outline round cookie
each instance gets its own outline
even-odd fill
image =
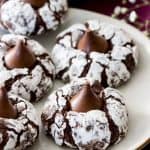
[[[53,82],[55,75],[55,68],[52,61],[50,56],[43,46],[42,47],[39,43],[24,36],[8,34],[9,35],[3,35],[0,40],[0,85],[4,85],[6,88],[8,92],[13,94],[18,95],[23,98],[32,102],[40,100],[48,91],[53,86]]]
[[[35,35],[40,34],[48,30],[54,30],[64,21],[64,17],[68,9],[67,0],[37,0],[39,1],[33,0],[3,0],[1,1],[0,10],[0,15],[1,13],[0,21],[1,27],[7,30],[12,33],[24,35]]]
[[[66,145],[72,148],[83,149],[91,149],[98,150],[105,149],[111,145],[120,141],[126,134],[128,130],[128,116],[126,107],[124,103],[124,99],[121,95],[119,91],[111,88],[104,88],[100,87],[98,83],[93,85],[85,78],[81,78],[73,81],[69,84],[68,84],[52,93],[48,98],[48,100],[45,104],[41,117],[44,129],[47,135],[52,136],[55,141],[57,145]]]
[[[39,121],[35,110],[32,104],[31,104],[25,100],[15,95],[9,94],[8,96],[6,91],[5,88],[0,87],[0,149],[3,150],[24,150],[28,147],[32,145],[38,137],[39,133]]]
[[[83,24],[76,24],[67,29],[58,35],[56,44],[52,52],[52,56],[56,69],[57,78],[61,79],[65,81],[71,80],[75,78],[84,77],[88,78],[94,82],[99,81],[105,87],[109,86],[112,87],[117,87],[121,85],[129,79],[130,79],[131,75],[137,64],[138,60],[138,54],[136,45],[134,43],[126,33],[126,32],[112,25],[95,20],[91,20]]]

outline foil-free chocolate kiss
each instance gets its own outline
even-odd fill
[[[17,112],[9,100],[6,89],[4,87],[0,87],[0,117],[7,118],[15,119],[17,116]]]
[[[22,40],[18,40],[15,46],[14,47],[9,49],[5,56],[5,62],[6,66],[10,69],[19,68],[28,68],[32,67],[35,63],[36,62],[36,58],[32,51],[28,48]]]
[[[88,111],[97,109],[100,110],[103,108],[103,101],[104,100],[100,99],[100,97],[95,94],[89,84],[87,82],[87,84],[83,86],[79,92],[75,95],[74,95],[70,101],[71,109],[72,111],[81,112],[88,112]]]
[[[79,49],[87,53],[91,53],[89,52],[94,51],[102,53],[107,53],[109,49],[109,44],[106,39],[101,36],[96,35],[96,33],[95,32],[88,29],[87,29],[83,35],[79,40],[77,47]]]

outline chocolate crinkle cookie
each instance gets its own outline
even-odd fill
[[[0,87],[0,149],[3,150],[24,150],[28,147],[32,145],[38,137],[39,133],[39,120],[38,120],[36,112],[32,104],[31,104],[27,101],[15,95],[9,94],[9,95],[4,87]]]
[[[52,136],[55,141],[58,145],[66,145],[72,148],[77,148],[81,150],[84,149],[104,150],[114,143],[118,143],[126,134],[128,129],[128,115],[124,100],[119,91],[111,88],[104,88],[97,84],[92,85],[88,80],[84,78],[80,78],[80,79],[72,81],[72,82],[57,90],[50,95],[47,102],[45,104],[41,117],[44,129],[47,135]]]
[[[67,29],[58,35],[56,44],[52,52],[52,56],[56,67],[57,78],[61,79],[65,81],[71,80],[75,78],[86,77],[93,81],[93,83],[98,80],[105,87],[109,86],[112,87],[117,87],[121,85],[129,79],[138,62],[138,53],[136,45],[134,43],[126,33],[126,32],[120,29],[113,25],[106,23],[101,22],[97,20],[91,20],[83,24],[76,24]]]
[[[7,30],[12,33],[24,35],[35,35],[40,34],[48,30],[54,30],[57,28],[59,24],[63,23],[64,19],[64,17],[68,9],[67,0],[1,0],[0,5],[0,21],[1,27]]]
[[[3,35],[0,40],[0,85],[1,85],[5,86],[8,92],[19,96],[29,101],[37,101],[42,99],[43,97],[53,85],[53,80],[55,76],[55,68],[48,52],[39,43],[24,36],[8,34],[9,35]]]

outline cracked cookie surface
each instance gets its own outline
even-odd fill
[[[0,85],[4,85],[9,93],[12,93],[20,96],[29,101],[37,101],[41,99],[48,91],[53,86],[53,82],[55,75],[55,68],[48,52],[39,43],[24,36],[22,36],[9,34],[7,35],[3,35],[0,40]],[[15,45],[18,40],[22,40],[32,51],[35,56],[36,60],[35,65],[31,68],[26,68],[28,67],[22,68],[17,68],[11,69],[7,68],[6,64],[5,63],[4,57],[7,51],[11,46]]]
[[[25,0],[3,0],[2,2],[1,0],[0,13],[1,13],[0,20],[1,27],[6,29],[7,30],[12,33],[24,35],[35,35],[40,34],[48,30],[54,30],[64,21],[64,17],[68,9],[67,2],[67,0],[48,0],[41,6],[37,8],[36,8],[29,3],[30,2],[25,2]]]
[[[122,96],[119,91],[111,88],[100,88],[96,85],[92,85],[90,82],[91,87],[95,92],[96,95],[104,101],[103,107],[100,109],[91,110],[86,112],[80,112],[72,111],[70,105],[70,101],[72,97],[78,93],[87,82],[87,79],[81,78],[73,81],[69,84],[68,84],[52,93],[48,98],[48,100],[45,104],[41,117],[44,129],[46,132],[46,134],[52,136],[55,141],[58,145],[66,145],[72,148],[85,149],[93,149],[98,150],[105,149],[111,145],[120,141],[126,135],[128,128],[128,116],[126,107],[124,102],[124,98]]]
[[[0,149],[3,150],[25,150],[25,149],[33,144],[37,138],[39,134],[39,122],[35,109],[32,104],[31,104],[27,101],[15,95],[11,94],[9,94],[9,98],[14,107],[17,111],[17,118],[13,119],[9,119],[0,117]]]
[[[138,53],[136,45],[134,43],[126,33],[126,32],[121,29],[119,29],[112,25],[95,20],[91,20],[83,24],[76,24],[67,29],[61,33],[57,37],[57,41],[52,52],[52,56],[56,69],[57,78],[61,79],[65,81],[69,81],[75,78],[86,77],[93,81],[93,82],[98,81],[103,84],[104,87],[110,86],[111,87],[117,87],[123,84],[129,80],[138,62]],[[87,29],[92,31],[98,36],[102,36],[110,45],[107,53],[104,53],[92,51],[89,53],[87,53],[78,48],[78,43],[81,37],[83,36]]]

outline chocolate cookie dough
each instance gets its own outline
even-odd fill
[[[70,27],[61,33],[57,37],[57,41],[52,52],[52,56],[54,63],[56,66],[56,70],[57,78],[61,79],[65,81],[69,81],[75,78],[86,77],[94,82],[99,81],[105,87],[109,86],[112,87],[117,87],[123,84],[129,80],[138,62],[138,54],[137,47],[124,30],[118,28],[113,25],[101,22],[97,20],[91,20],[83,24],[76,24]]]
[[[6,90],[4,87],[0,87],[0,149],[3,150],[25,150],[25,149],[33,144],[37,138],[39,133],[39,121],[37,117],[37,115],[34,108],[30,103],[23,99],[15,95],[10,94],[8,95]]]
[[[57,90],[50,95],[47,102],[46,102],[41,116],[44,129],[47,135],[49,135],[55,140],[56,144],[60,145],[60,146],[64,145],[68,146],[72,148],[82,149],[86,149],[103,150],[115,143],[117,143],[126,135],[128,128],[128,116],[126,107],[124,102],[124,98],[122,96],[119,91],[111,88],[104,88],[97,84],[93,84],[84,78],[80,78],[80,79],[72,81],[72,82]]]
[[[12,33],[31,36],[29,35],[35,35],[40,34],[48,30],[54,30],[64,21],[64,17],[68,9],[67,2],[67,0],[2,0],[0,3],[0,21],[1,27],[7,30]]]
[[[43,97],[53,85],[53,80],[55,76],[55,68],[52,61],[50,56],[44,47],[42,47],[39,43],[24,36],[8,34],[9,35],[3,35],[0,40],[0,85],[1,85],[5,86],[8,92],[14,94],[18,95],[23,98],[29,101],[37,101],[42,99]]]

